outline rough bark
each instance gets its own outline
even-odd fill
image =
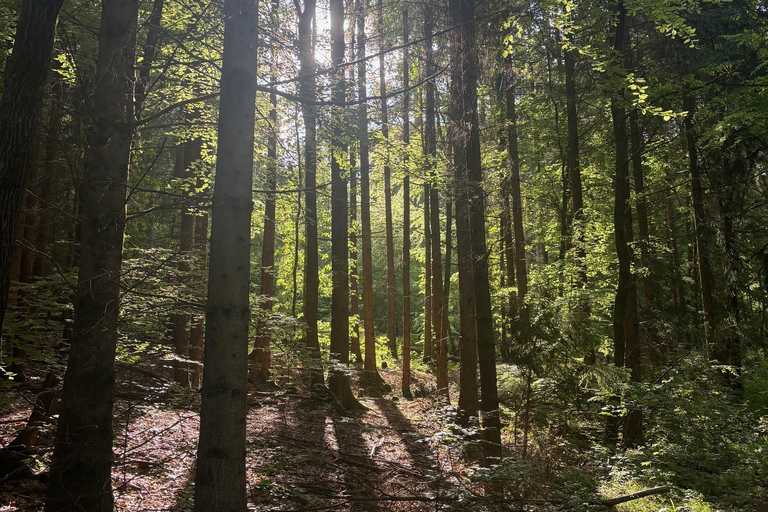
[[[579,308],[584,317],[580,320],[587,323],[591,314],[591,307],[588,296],[582,293],[587,283],[587,271],[583,193],[580,162],[580,152],[578,128],[578,120],[575,69],[575,50],[566,48],[563,53],[566,88],[566,109],[568,140],[566,162],[569,177],[571,198],[573,213],[573,239],[577,274],[574,286],[580,292],[579,299],[580,303]],[[584,363],[588,365],[595,365],[595,353],[594,348],[588,346],[584,358]]]
[[[629,166],[630,162],[624,92],[623,88],[613,92],[611,100],[611,111],[615,146],[614,219],[615,242],[619,266],[618,282],[614,307],[613,329],[614,349],[614,361],[617,366],[627,366],[631,369],[633,381],[640,381],[640,351],[637,323],[636,289],[632,268],[632,219],[630,195]],[[613,49],[622,60],[628,35],[627,14],[623,0],[619,0],[615,5],[618,15],[615,30]],[[642,434],[642,418],[640,410],[630,410],[624,424],[624,445],[630,447],[635,446],[641,442]]]
[[[275,277],[276,194],[277,182],[277,139],[279,130],[277,112],[277,94],[273,92],[269,96],[270,108],[268,116],[270,124],[267,137],[266,193],[264,209],[260,281],[260,315],[258,320],[254,351],[249,356],[252,362],[250,371],[252,380],[260,382],[267,382],[270,378],[271,354],[269,348],[271,337],[270,329],[268,320],[273,308],[274,301]],[[277,81],[277,50],[273,44],[270,50],[270,76],[272,81]],[[273,31],[277,29],[278,4],[276,0],[271,1],[270,21]]]
[[[370,172],[367,104],[363,101],[367,96],[367,73],[365,61],[366,47],[365,16],[367,0],[356,2],[357,21],[358,63],[358,97],[361,102],[358,113],[359,156],[360,166],[362,250],[363,282],[364,361],[364,370],[372,375],[378,376],[376,357],[373,303],[372,245],[371,238],[370,197]]]
[[[113,507],[111,483],[113,406],[115,393],[115,359],[118,317],[120,308],[120,280],[129,158],[133,129],[131,100],[133,84],[127,73],[133,63],[133,55],[128,46],[136,27],[139,3],[135,0],[104,0],[102,4],[102,12],[93,96],[88,107],[90,126],[87,135],[87,152],[81,194],[82,211],[78,286],[74,314],[74,329],[62,394],[62,407],[55,441],[45,510],[49,512],[68,510],[111,511]]]
[[[348,265],[348,219],[347,182],[342,173],[342,161],[347,149],[343,141],[345,116],[341,108],[336,107],[333,113],[333,132],[331,144],[332,152],[331,161],[332,245],[331,255],[332,275],[331,319],[331,341],[330,345],[331,359],[334,363],[329,372],[329,390],[346,410],[362,407],[352,393],[346,368],[349,362],[349,288]],[[330,7],[331,59],[338,70],[333,78],[333,97],[339,103],[344,103],[346,95],[346,83],[343,70],[340,66],[343,61],[345,51],[344,28],[344,0],[331,0]]]
[[[404,177],[403,182],[403,238],[402,261],[403,297],[403,348],[402,371],[402,392],[405,397],[411,398],[410,384],[411,380],[410,370],[411,344],[411,308],[410,257],[411,242],[410,197],[410,183],[408,150],[410,143],[410,92],[405,92],[403,96],[402,114],[403,124],[402,138],[404,151],[403,164]],[[403,89],[409,89],[410,75],[409,48],[408,49],[410,31],[407,2],[402,2],[403,43],[405,47],[403,51]]]
[[[31,156],[34,148],[33,141],[51,59],[56,22],[63,0],[24,0],[22,4],[16,31],[14,48],[6,64],[3,94],[0,104],[0,333],[7,304],[16,230],[24,194],[29,174]]]
[[[508,144],[509,186],[512,203],[512,223],[514,234],[514,268],[516,273],[517,293],[518,330],[520,346],[523,351],[529,350],[530,336],[530,323],[529,310],[525,304],[528,282],[525,243],[525,235],[523,227],[523,212],[520,173],[520,162],[518,146],[517,119],[515,104],[515,78],[510,70],[508,77],[506,93],[506,109]]]
[[[487,466],[498,463],[501,458],[500,420],[496,373],[494,329],[492,322],[491,299],[488,271],[488,260],[486,240],[484,195],[482,185],[481,151],[477,105],[477,85],[478,77],[474,14],[475,8],[474,0],[451,0],[450,5],[452,23],[458,27],[458,46],[454,65],[460,67],[461,84],[451,90],[458,94],[453,101],[460,106],[461,124],[459,128],[460,138],[457,142],[457,147],[464,151],[463,174],[466,184],[470,233],[473,291],[481,390],[480,405],[482,416],[483,463]]]
[[[389,143],[389,129],[388,108],[386,95],[387,88],[385,54],[385,31],[383,11],[383,0],[377,0],[377,13],[380,42],[379,63],[379,93],[382,97],[381,104],[381,130],[384,147],[384,161],[383,166],[385,209],[385,226],[387,273],[387,296],[388,344],[391,355],[397,359],[397,334],[396,301],[395,266],[394,257],[394,236],[392,214],[391,173]]]
[[[704,195],[701,173],[698,161],[697,135],[693,127],[693,118],[695,114],[696,106],[695,97],[686,94],[683,99],[683,107],[687,112],[684,122],[686,140],[688,150],[689,170],[691,177],[691,189],[693,216],[693,229],[695,240],[696,261],[698,265],[701,304],[704,315],[704,332],[711,361],[717,361],[723,364],[727,364],[727,358],[718,349],[715,339],[714,332],[715,312],[714,281],[707,243],[708,230],[705,222]]]
[[[211,243],[206,311],[206,329],[200,429],[195,478],[195,512],[212,511],[246,511],[245,449],[247,402],[247,361],[249,338],[250,231],[251,227],[255,106],[258,32],[258,4],[253,0],[227,0],[224,10],[225,17],[224,42],[221,82],[217,162],[212,208]]]
[[[174,314],[172,320],[173,327],[172,332],[175,350],[177,358],[174,362],[174,380],[183,387],[188,387],[190,383],[189,365],[186,361],[190,354],[190,333],[189,329],[190,315],[186,310]],[[194,235],[194,218],[189,207],[189,196],[181,207],[179,237],[179,261],[177,267],[180,275],[179,286],[184,287],[189,280],[190,265],[187,259],[193,247]],[[200,156],[191,154],[194,148],[190,147],[190,143],[182,143],[177,149],[177,159],[175,172],[177,179],[183,180],[189,177],[189,164]]]
[[[303,12],[300,6],[296,6],[299,19],[299,28],[300,94],[305,101],[302,105],[305,133],[305,280],[303,312],[305,328],[305,340],[310,361],[309,379],[312,387],[323,385],[323,375],[320,365],[320,351],[317,328],[319,277],[317,224],[317,202],[316,183],[317,161],[317,114],[315,108],[311,103],[316,99],[316,86],[314,48],[312,41],[312,23],[316,9],[316,0],[305,0]]]

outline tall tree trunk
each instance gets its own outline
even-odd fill
[[[509,188],[512,201],[512,222],[514,234],[514,248],[515,258],[514,267],[516,272],[517,294],[517,310],[519,317],[519,335],[521,347],[524,351],[530,350],[530,318],[528,309],[525,303],[528,282],[525,243],[525,236],[523,226],[523,214],[520,173],[520,163],[518,147],[517,118],[515,106],[515,86],[516,78],[510,69],[506,94],[506,110],[508,137]]]
[[[342,141],[344,133],[344,114],[341,107],[334,107],[331,165],[332,241],[332,254],[331,341],[330,346],[331,358],[338,367],[332,366],[329,372],[329,389],[345,409],[352,409],[362,407],[352,393],[346,368],[349,362],[349,290],[348,267],[348,217],[347,184],[342,174],[342,158],[347,149]],[[333,82],[333,96],[336,103],[343,104],[346,99],[346,84],[342,64],[345,51],[344,28],[344,0],[330,0],[331,59],[337,69]]]
[[[394,254],[394,240],[392,214],[391,171],[390,161],[388,108],[386,95],[387,87],[386,81],[385,44],[385,31],[383,11],[383,0],[378,0],[377,6],[378,24],[380,41],[379,64],[379,78],[381,101],[381,130],[384,147],[384,162],[383,169],[384,181],[386,248],[387,270],[387,293],[388,345],[392,357],[397,358],[396,292]]]
[[[359,291],[358,269],[359,255],[358,248],[359,224],[357,220],[358,188],[359,176],[357,172],[357,164],[353,145],[351,145],[349,151],[350,184],[349,190],[350,226],[350,314],[352,325],[350,337],[351,353],[354,357],[357,364],[363,361],[360,344]],[[350,43],[348,49],[348,59],[350,63],[355,60],[355,36],[356,30],[355,17],[358,6],[356,5],[355,10],[349,18]],[[355,66],[349,66],[349,84],[348,101],[355,102]]]
[[[173,336],[177,359],[174,362],[174,377],[177,383],[184,387],[188,387],[190,383],[189,365],[186,361],[190,354],[190,333],[189,329],[190,315],[186,310],[173,314]],[[180,275],[179,286],[183,288],[189,281],[189,275],[191,268],[188,258],[193,248],[195,219],[190,210],[191,195],[186,194],[186,198],[181,208],[181,214],[179,234],[179,262],[177,266]],[[192,154],[195,149],[190,142],[184,142],[178,148],[176,178],[183,181],[190,177],[189,165],[200,157],[199,153],[195,155]]]
[[[19,16],[13,51],[7,62],[3,94],[0,104],[0,333],[2,328],[8,297],[16,229],[29,173],[31,156],[34,149],[33,142],[51,60],[56,23],[63,0],[23,0]]]
[[[279,129],[277,111],[277,94],[273,92],[269,95],[270,109],[268,117],[270,124],[267,139],[267,167],[265,207],[263,221],[263,239],[261,259],[260,286],[260,316],[258,322],[254,351],[248,356],[251,360],[251,379],[262,383],[267,382],[270,378],[271,354],[269,348],[271,338],[269,322],[269,317],[273,309],[275,282],[275,244],[276,224],[275,226],[277,175],[277,141]],[[277,50],[273,41],[270,50],[270,78],[272,82],[277,81]],[[273,30],[277,30],[277,23],[279,6],[276,0],[271,0],[270,25]]]
[[[323,374],[320,364],[320,350],[317,327],[318,311],[319,273],[317,224],[317,201],[316,182],[317,160],[317,139],[316,130],[317,118],[316,107],[310,103],[316,100],[316,85],[314,47],[312,41],[312,21],[315,16],[316,0],[305,0],[303,12],[297,4],[299,23],[300,94],[305,101],[302,105],[305,133],[305,280],[303,316],[306,329],[306,344],[310,359],[310,383],[312,387],[323,385]]]
[[[87,155],[81,192],[82,210],[80,260],[73,335],[63,387],[62,409],[57,427],[45,511],[50,512],[68,510],[111,511],[113,507],[111,483],[115,374],[114,367],[120,306],[120,283],[129,157],[133,130],[132,113],[133,76],[126,76],[134,60],[133,50],[127,46],[136,28],[138,0],[103,0],[99,44],[92,100],[88,107],[91,125],[87,137]]]
[[[46,138],[45,155],[42,167],[40,198],[41,203],[40,207],[39,224],[35,245],[37,252],[33,265],[32,274],[36,277],[42,277],[46,275],[46,266],[48,259],[48,248],[51,230],[51,218],[54,176],[56,175],[56,161],[58,153],[62,111],[63,89],[63,83],[60,79],[52,85],[52,94]]]
[[[614,215],[615,242],[619,265],[619,271],[613,319],[614,359],[616,366],[629,366],[632,373],[632,380],[639,381],[640,377],[639,339],[637,331],[636,291],[634,278],[632,274],[632,218],[630,200],[629,166],[630,158],[629,154],[624,92],[623,88],[614,92],[611,99],[611,109],[615,146],[615,192]],[[628,31],[626,9],[623,0],[617,0],[616,7],[618,14],[613,47],[619,59],[623,60]],[[630,448],[642,442],[642,418],[640,410],[631,410],[627,416],[624,426],[624,444]]]
[[[432,294],[431,303],[432,308],[431,317],[435,341],[434,350],[436,357],[437,394],[449,399],[447,364],[447,348],[442,331],[442,316],[441,312],[442,296],[442,258],[440,245],[439,192],[437,188],[435,167],[437,155],[435,118],[436,114],[435,96],[436,86],[434,79],[429,79],[426,84],[425,135],[425,152],[426,164],[425,175],[428,180],[435,180],[429,186],[430,217],[431,271],[431,290]],[[425,75],[430,78],[435,72],[434,54],[431,36],[427,39]],[[431,35],[433,28],[433,16],[431,8],[427,8],[425,15],[425,34]]]
[[[200,315],[195,315],[192,321],[192,325],[190,331],[190,358],[196,362],[192,364],[191,381],[191,385],[193,389],[198,389],[202,381],[202,366],[205,331],[205,317]],[[206,269],[206,258],[208,239],[208,214],[203,212],[198,214],[195,220],[195,245],[194,250],[196,254],[196,267],[195,277],[202,280]]]
[[[701,303],[704,315],[704,331],[709,353],[709,359],[727,365],[727,357],[720,351],[714,336],[715,322],[714,279],[707,244],[708,229],[705,222],[704,201],[704,195],[701,174],[698,162],[697,139],[693,126],[693,118],[695,114],[696,106],[695,98],[687,93],[683,99],[683,107],[687,112],[684,123],[688,151],[689,167],[691,178],[691,190],[693,213],[693,229],[695,240],[695,249],[698,265]]]
[[[410,251],[411,247],[410,188],[409,157],[410,133],[410,92],[408,92],[410,81],[409,41],[410,31],[407,2],[402,2],[403,43],[403,89],[406,91],[403,96],[402,112],[403,126],[402,136],[403,142],[403,236],[402,264],[403,288],[403,349],[402,372],[402,392],[405,397],[411,398],[410,385],[411,381],[410,368],[411,346],[411,297],[410,266],[411,262]]]
[[[370,181],[369,142],[367,104],[364,100],[367,96],[367,74],[365,58],[366,50],[365,15],[368,1],[355,1],[357,15],[358,69],[358,96],[360,103],[358,114],[359,155],[360,165],[362,251],[363,279],[364,363],[364,370],[374,379],[378,378],[376,355],[373,302],[372,246],[371,235],[370,202]]]
[[[568,141],[566,161],[570,185],[570,192],[573,211],[573,239],[577,272],[575,286],[579,294],[579,309],[584,318],[580,319],[586,326],[592,313],[588,295],[584,293],[587,282],[587,268],[585,238],[585,225],[583,195],[580,162],[580,153],[578,127],[578,120],[575,71],[575,50],[566,48],[563,53],[566,88],[566,108]],[[587,365],[595,365],[595,351],[593,347],[587,346],[583,362]]]
[[[235,510],[242,511],[246,509],[245,447],[247,403],[247,362],[249,335],[250,232],[251,228],[255,106],[258,30],[258,4],[253,0],[227,0],[225,7],[224,49],[222,67],[217,162],[212,208],[211,242],[206,313],[204,372],[201,394],[200,430],[195,477],[195,512]]]
[[[452,266],[451,258],[452,248],[452,222],[453,208],[452,199],[449,195],[446,199],[446,215],[445,248],[445,257],[444,274],[442,290],[441,319],[441,331],[447,344],[451,337],[450,334],[449,311],[450,285]]]
[[[480,404],[482,415],[483,463],[487,466],[498,463],[501,458],[500,420],[496,373],[494,329],[493,329],[486,240],[484,195],[482,185],[481,150],[477,106],[477,83],[478,77],[474,14],[475,9],[474,0],[451,0],[450,5],[452,23],[458,27],[459,46],[454,65],[460,67],[461,84],[453,90],[460,94],[454,100],[460,107],[464,121],[460,128],[461,138],[456,146],[465,151],[462,176],[466,182],[470,231],[473,292],[481,389]]]

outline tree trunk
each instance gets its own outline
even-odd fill
[[[204,373],[201,394],[200,430],[195,477],[195,512],[235,510],[246,510],[245,446],[247,403],[247,363],[250,315],[249,303],[251,215],[253,206],[252,196],[258,28],[258,4],[253,0],[227,0],[224,10],[225,21],[218,132],[217,168],[212,205],[211,243],[206,314]]]
[[[390,352],[393,358],[397,359],[396,291],[394,254],[394,241],[392,211],[391,173],[389,143],[389,131],[388,108],[386,94],[387,89],[386,78],[385,47],[385,30],[383,12],[383,0],[378,0],[378,7],[377,11],[380,42],[379,63],[379,78],[381,101],[381,130],[384,147],[384,163],[383,167],[384,183],[385,211],[386,248],[387,270],[387,294],[388,344]]]
[[[619,266],[619,271],[613,319],[614,359],[616,366],[627,366],[631,369],[633,381],[640,381],[639,337],[637,331],[636,287],[632,271],[632,219],[630,197],[628,135],[627,131],[624,92],[623,88],[614,92],[611,99],[611,111],[616,151],[615,156],[615,192],[614,215],[615,242]],[[627,416],[624,427],[624,444],[628,447],[638,446],[642,439],[642,416],[640,410],[631,410]],[[619,59],[623,59],[628,30],[626,8],[622,0],[618,0],[616,7],[618,14],[613,47]],[[616,436],[611,432],[610,437]],[[612,424],[611,429],[616,429]]]
[[[481,386],[480,407],[482,414],[483,464],[487,467],[500,461],[502,452],[499,407],[497,388],[494,333],[492,321],[491,297],[488,273],[488,261],[486,241],[484,196],[482,185],[481,150],[477,108],[477,83],[478,77],[474,14],[475,9],[474,0],[451,0],[450,5],[452,23],[458,27],[459,44],[454,65],[460,67],[461,84],[451,90],[458,94],[454,101],[460,108],[464,121],[459,128],[461,137],[456,146],[465,151],[461,171],[467,187],[468,211],[470,228],[472,277],[477,344]]]
[[[267,382],[270,378],[271,353],[269,347],[271,338],[269,320],[273,308],[275,283],[275,244],[276,224],[275,226],[277,175],[277,141],[279,129],[277,111],[277,96],[274,92],[269,95],[270,104],[269,119],[270,124],[267,139],[267,166],[265,207],[263,221],[263,239],[261,259],[260,286],[260,315],[258,320],[254,351],[248,356],[251,360],[251,379],[263,383]],[[277,50],[273,43],[270,50],[270,76],[272,82],[277,81]],[[270,23],[273,30],[277,30],[278,7],[277,0],[271,0]]]
[[[185,311],[175,312],[172,319],[174,347],[177,358],[174,362],[174,380],[183,387],[188,387],[190,383],[189,365],[186,361],[190,354],[190,333],[189,329],[190,315]],[[188,194],[181,208],[179,236],[179,261],[177,266],[180,276],[178,286],[183,289],[188,282],[191,268],[187,258],[190,254],[193,247],[194,235],[194,217],[191,213],[189,207],[190,195]],[[198,159],[199,155],[192,155],[194,148],[190,146],[191,142],[184,142],[177,147],[176,178],[182,181],[190,177],[189,166],[194,160]]]
[[[132,77],[126,75],[135,58],[127,46],[136,28],[139,3],[135,0],[103,0],[95,81],[95,88],[89,107],[90,127],[87,137],[88,148],[81,192],[82,212],[78,292],[75,300],[74,329],[62,394],[62,408],[57,429],[45,510],[49,512],[68,510],[111,511],[113,507],[111,480],[115,376],[114,367],[120,306],[120,281],[129,158],[133,128],[131,102],[132,96]]]
[[[364,100],[367,96],[367,73],[365,59],[366,50],[365,15],[368,2],[364,0],[355,2],[357,15],[358,67],[358,97],[361,102],[358,113],[359,157],[360,162],[361,212],[363,283],[364,359],[364,369],[374,380],[378,378],[376,355],[373,302],[372,248],[370,210],[370,183],[369,176],[370,172],[367,104]]]
[[[21,6],[13,51],[7,62],[5,70],[5,84],[0,105],[0,329],[1,333],[9,293],[10,275],[14,249],[16,229],[29,173],[31,156],[34,149],[33,142],[51,60],[56,23],[63,0],[24,0]]]
[[[407,3],[403,2],[402,7],[403,41],[403,86],[404,91],[402,108],[403,130],[402,134],[403,144],[403,169],[404,173],[403,184],[403,246],[402,259],[403,293],[403,349],[402,372],[402,393],[407,399],[411,397],[410,385],[411,381],[410,369],[411,335],[411,308],[410,257],[411,242],[410,197],[410,181],[408,152],[410,143],[410,94],[408,90],[410,81],[409,42],[409,24]]]
[[[297,4],[299,23],[300,95],[306,101],[302,105],[305,133],[305,282],[303,315],[306,331],[306,344],[310,361],[310,384],[312,388],[323,385],[323,374],[320,361],[320,351],[317,327],[318,308],[319,272],[317,226],[317,202],[316,181],[317,159],[317,138],[316,131],[317,117],[316,108],[310,103],[316,100],[316,86],[314,48],[312,41],[312,23],[316,9],[316,0],[306,0],[303,12]]]
[[[523,214],[520,173],[520,163],[518,147],[517,120],[515,105],[515,78],[510,70],[506,92],[506,111],[508,135],[509,186],[512,200],[512,222],[514,233],[514,244],[516,280],[517,284],[517,309],[519,316],[518,330],[521,350],[526,351],[530,350],[530,320],[528,308],[525,304],[528,283],[525,244],[525,236],[523,226]]]
[[[425,84],[426,96],[425,123],[425,152],[426,164],[425,175],[434,182],[429,185],[430,216],[431,270],[431,304],[432,308],[431,317],[435,341],[434,348],[436,360],[437,393],[449,400],[447,365],[447,349],[442,330],[442,316],[441,312],[442,296],[442,258],[440,242],[439,197],[435,168],[437,155],[435,118],[436,114],[435,95],[436,85],[433,78]],[[426,66],[425,73],[427,77],[431,77],[435,72],[434,52],[431,37],[428,38],[426,52]],[[428,8],[425,14],[425,33],[431,35],[433,28],[432,10]]]
[[[696,106],[695,98],[688,94],[683,97],[683,107],[687,112],[684,123],[689,159],[689,171],[691,175],[691,192],[693,207],[693,227],[698,267],[702,309],[704,314],[704,331],[709,353],[709,360],[723,364],[727,364],[727,358],[718,347],[715,337],[715,312],[714,281],[707,244],[708,229],[705,222],[704,201],[704,195],[701,174],[698,162],[697,139],[693,126],[693,118],[695,114]]]
[[[49,255],[47,254],[51,230],[51,215],[54,178],[56,174],[56,162],[58,151],[62,111],[63,89],[63,82],[59,80],[52,85],[52,94],[46,138],[45,155],[42,167],[39,222],[35,244],[36,249],[38,252],[35,256],[32,273],[35,277],[45,277]]]
[[[587,271],[584,210],[580,160],[579,136],[578,131],[578,116],[576,104],[576,90],[574,49],[566,49],[563,53],[566,87],[566,108],[568,139],[567,154],[567,166],[570,184],[570,192],[573,211],[573,221],[572,225],[577,273],[575,286],[579,294],[579,308],[583,318],[579,319],[584,325],[588,325],[591,314],[591,307],[588,295],[584,292],[587,284]],[[587,339],[588,344],[583,361],[587,365],[595,365],[595,351],[591,344],[591,340]]]
[[[331,339],[330,348],[332,364],[329,374],[329,389],[346,410],[362,407],[352,393],[346,368],[349,362],[349,290],[348,267],[348,217],[347,184],[342,174],[342,159],[347,149],[343,142],[345,116],[340,107],[334,107],[331,165],[332,238],[332,255]],[[333,80],[333,96],[336,102],[343,104],[346,98],[346,84],[342,64],[345,51],[344,28],[344,0],[331,0],[330,7],[331,59],[337,70]]]
[[[650,270],[651,261],[650,250],[650,238],[644,182],[644,173],[642,161],[642,155],[644,143],[643,136],[639,124],[637,109],[632,109],[629,116],[630,126],[630,137],[632,149],[632,163],[634,186],[640,243],[641,264],[646,270],[646,277],[643,283],[643,292],[646,330],[648,338],[646,350],[647,356],[654,365],[661,364],[660,355],[661,343],[654,318],[656,307],[656,295],[655,284],[651,277],[653,274]]]

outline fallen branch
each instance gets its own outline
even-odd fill
[[[653,495],[666,493],[671,490],[671,486],[665,485],[640,491],[610,499],[604,499],[599,501],[600,504],[608,507],[612,507],[616,505]]]

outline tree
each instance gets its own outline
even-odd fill
[[[365,378],[375,385],[381,381],[377,368],[374,323],[373,290],[372,249],[370,207],[370,177],[369,144],[367,105],[367,72],[365,56],[366,52],[365,12],[367,1],[356,1],[357,26],[358,62],[358,100],[360,104],[358,112],[359,159],[360,173],[361,202],[360,206],[361,214],[362,248],[363,280],[363,311],[364,333],[364,366]]]
[[[383,0],[379,0],[377,9],[380,41],[379,62],[379,91],[382,98],[381,103],[381,130],[384,147],[384,161],[383,165],[384,185],[387,274],[387,312],[388,326],[387,333],[390,352],[393,357],[397,359],[396,291],[394,254],[394,239],[392,215],[392,196],[389,139],[389,123],[387,97],[387,86],[385,52],[385,30],[383,8]]]
[[[250,231],[251,227],[255,106],[258,33],[257,29],[258,3],[252,0],[227,0],[224,11],[225,21],[218,132],[218,149],[212,210],[211,243],[206,310],[206,327],[200,429],[195,478],[195,512],[246,510],[245,444],[247,404],[247,361],[249,338]]]
[[[403,48],[403,58],[402,62],[403,74],[403,87],[405,91],[403,95],[402,112],[403,123],[402,136],[404,152],[403,157],[403,167],[404,171],[403,184],[403,238],[402,261],[403,291],[403,349],[402,372],[402,392],[405,397],[411,397],[410,385],[411,327],[411,294],[410,271],[411,258],[410,253],[411,246],[410,193],[410,183],[408,150],[410,143],[410,94],[408,90],[410,81],[409,40],[410,31],[407,2],[402,2]]]
[[[495,345],[492,318],[485,222],[485,207],[482,178],[480,138],[477,107],[477,62],[475,41],[474,0],[451,0],[449,7],[452,23],[458,27],[458,43],[452,63],[460,68],[452,76],[461,77],[461,83],[452,86],[452,98],[461,117],[461,124],[456,129],[458,139],[453,147],[462,152],[460,175],[465,185],[467,206],[463,208],[468,216],[471,254],[471,264],[477,349],[480,374],[480,408],[482,412],[482,431],[484,463],[488,465],[496,463],[501,457],[500,418],[496,376]]]
[[[90,126],[87,136],[88,148],[80,197],[82,208],[78,286],[75,302],[74,329],[62,394],[62,412],[59,416],[45,510],[51,512],[79,507],[94,511],[111,511],[113,507],[111,484],[112,454],[112,412],[115,395],[115,359],[120,298],[121,271],[129,158],[133,132],[132,77],[127,74],[134,64],[131,43],[136,28],[138,1],[105,0],[102,4],[101,23],[98,36],[99,44],[93,95],[88,107]]]
[[[305,133],[305,145],[304,149],[305,169],[305,283],[303,311],[305,328],[305,341],[310,359],[310,379],[312,387],[323,385],[323,375],[319,367],[320,349],[317,328],[319,275],[318,264],[316,175],[317,171],[317,137],[316,132],[317,116],[314,104],[316,97],[316,88],[314,47],[312,43],[312,21],[315,16],[316,0],[306,0],[303,11],[297,1],[295,5],[298,17],[300,76],[299,82]]]
[[[331,358],[335,363],[329,373],[329,389],[346,410],[362,407],[352,393],[346,368],[349,362],[349,290],[348,267],[348,217],[347,184],[342,174],[342,163],[346,148],[343,142],[344,113],[340,107],[335,107],[333,114],[333,130],[331,164],[332,242],[332,293],[331,316]],[[346,101],[346,86],[343,70],[340,66],[343,61],[345,52],[344,29],[344,0],[331,0],[330,6],[331,30],[331,58],[337,70],[333,80],[333,98],[339,105]]]
[[[255,379],[261,382],[269,381],[271,360],[269,348],[270,338],[268,317],[272,312],[274,300],[275,278],[275,267],[276,199],[275,194],[277,186],[277,143],[279,127],[277,113],[277,96],[275,92],[271,92],[269,96],[270,107],[269,114],[270,125],[268,134],[267,147],[268,154],[266,184],[267,193],[265,199],[263,237],[261,260],[260,293],[260,307],[262,316],[259,321],[258,330],[254,351],[250,356],[258,370]],[[273,42],[270,51],[270,77],[273,82],[277,80],[277,50]],[[279,6],[277,0],[272,0],[270,11],[270,24],[273,30],[277,30],[277,19]]]
[[[9,292],[11,265],[14,248],[14,240],[25,189],[28,180],[37,120],[41,107],[48,73],[50,66],[56,24],[63,0],[24,0],[22,4],[16,31],[14,48],[5,68],[5,80],[0,106],[0,219],[0,329],[1,334]]]

